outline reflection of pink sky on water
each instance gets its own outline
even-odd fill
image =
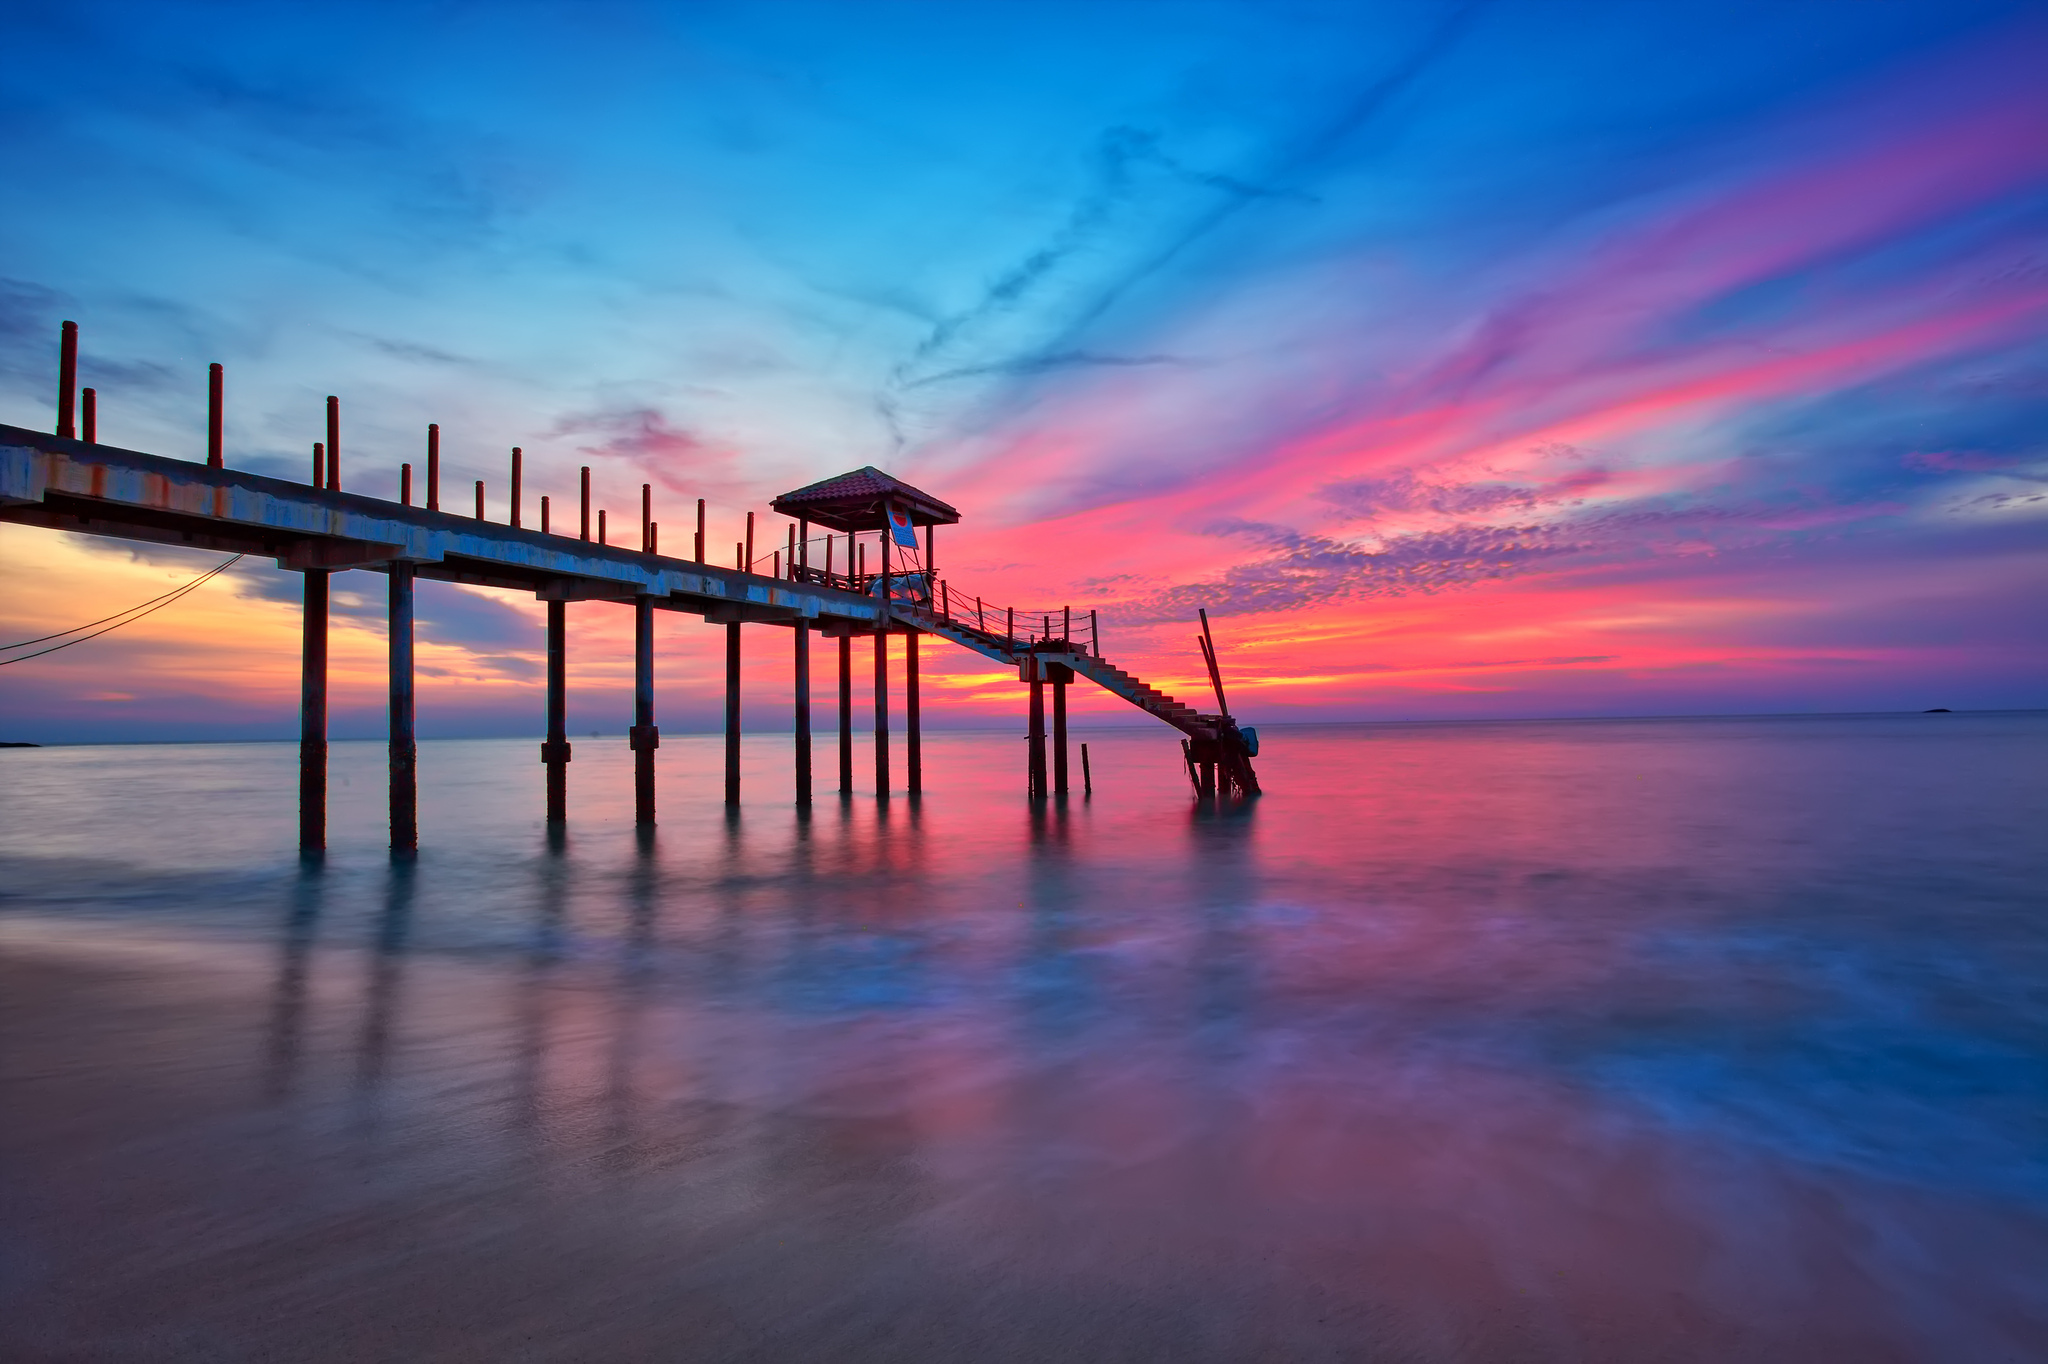
[[[1162,735],[1093,734],[1098,796],[1033,813],[1018,799],[1010,735],[934,738],[924,803],[827,800],[804,827],[779,806],[777,742],[749,752],[749,803],[733,823],[716,806],[715,741],[664,742],[662,826],[644,843],[630,836],[628,767],[605,745],[577,749],[578,819],[559,857],[539,837],[529,744],[426,745],[422,781],[435,821],[418,867],[393,871],[378,843],[379,750],[337,745],[335,852],[318,877],[293,868],[289,749],[27,753],[1,801],[0,1026],[0,1254],[26,1268],[0,1288],[0,1347],[151,1361],[185,1340],[216,1356],[532,1358],[1242,1358],[1930,1360],[2024,1357],[2048,1340],[2048,1303],[2028,1270],[2047,1258],[2033,988],[2040,717],[1917,717],[1283,729],[1270,733],[1257,809],[1219,813],[1193,806]],[[86,856],[118,828],[125,864]]]

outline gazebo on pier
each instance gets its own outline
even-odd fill
[[[809,485],[773,499],[771,509],[800,523],[794,544],[794,576],[801,580],[892,598],[907,594],[914,600],[929,601],[934,578],[934,526],[959,523],[960,514],[953,506],[870,465]],[[809,528],[813,524],[849,535],[843,572],[832,563],[837,551],[828,536],[824,564],[810,563]],[[864,546],[855,539],[862,532],[878,532],[879,552],[875,573],[868,572]],[[878,591],[877,583],[887,582],[888,591]],[[921,548],[916,543],[920,526],[923,531]],[[904,572],[915,561],[915,573]]]
[[[959,522],[959,512],[947,503],[872,466],[865,467],[808,485],[773,499],[771,509],[799,522],[789,547],[788,575],[795,580],[880,597],[884,603],[904,599],[927,605],[933,596],[934,526]],[[893,621],[886,607],[877,618],[874,654],[875,739],[876,787],[885,796],[889,789],[888,636],[893,628],[904,636],[907,770],[909,792],[918,794],[922,786],[918,631]],[[851,789],[851,632],[838,633],[840,774],[842,790]],[[813,524],[846,534],[844,572],[834,568],[835,538],[825,537],[823,564],[810,563],[810,529]],[[857,538],[864,532],[876,532],[878,554],[875,573],[867,571],[866,548]],[[917,545],[919,527],[923,528],[923,545]]]

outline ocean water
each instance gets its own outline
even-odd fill
[[[815,810],[790,809],[789,736],[749,738],[742,809],[722,808],[719,738],[663,736],[659,826],[636,832],[624,739],[577,739],[567,833],[545,830],[536,741],[423,743],[420,858],[395,865],[383,849],[381,746],[334,745],[331,850],[319,865],[297,859],[293,745],[119,746],[0,751],[0,1354],[9,1358],[1864,1360],[1994,1361],[2048,1356],[2048,713],[1276,727],[1264,733],[1264,799],[1220,807],[1195,801],[1163,729],[1089,733],[1094,794],[1035,806],[1024,800],[1021,735],[929,735],[925,795],[876,801],[866,746],[844,799],[824,735]]]

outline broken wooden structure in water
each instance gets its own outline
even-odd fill
[[[1205,615],[1201,645],[1218,698],[1218,714],[1203,714],[1104,660],[1092,610],[1083,641],[1071,609],[1019,613],[958,594],[934,569],[935,527],[960,520],[953,507],[870,466],[790,492],[770,505],[793,520],[782,545],[757,555],[751,514],[730,568],[710,560],[701,498],[688,557],[660,554],[650,486],[642,484],[638,546],[609,545],[605,510],[593,509],[586,466],[574,529],[556,530],[550,498],[539,498],[537,527],[524,525],[522,451],[512,450],[506,521],[487,521],[484,483],[475,482],[473,516],[442,508],[438,426],[428,427],[423,505],[413,504],[413,465],[401,464],[399,501],[343,491],[339,400],[329,396],[308,484],[230,469],[224,460],[221,366],[210,367],[208,457],[203,464],[98,444],[96,391],[76,388],[76,327],[64,323],[56,434],[0,425],[0,520],[108,537],[275,558],[304,577],[301,730],[300,848],[323,850],[326,836],[328,600],[332,574],[359,569],[388,575],[390,829],[393,850],[417,848],[416,740],[414,718],[414,583],[420,578],[530,591],[547,604],[546,801],[549,822],[567,820],[566,610],[573,601],[629,605],[635,617],[634,714],[627,741],[635,755],[635,820],[655,820],[654,611],[685,611],[726,627],[725,801],[740,802],[740,666],[744,625],[792,630],[796,804],[812,804],[811,636],[838,642],[838,790],[853,791],[852,678],[854,640],[873,642],[875,791],[886,800],[892,785],[887,638],[905,639],[905,789],[914,796],[923,789],[919,641],[929,634],[1016,669],[1029,690],[1026,792],[1033,800],[1068,794],[1067,686],[1084,677],[1179,730],[1190,778],[1200,796],[1257,795],[1256,736],[1229,716]],[[867,533],[874,532],[877,561],[867,563]],[[811,526],[827,532],[816,553]]]

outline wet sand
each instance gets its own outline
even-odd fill
[[[1510,1074],[1438,1072],[1412,1087],[1385,1071],[1372,1092],[1332,1085],[1309,1061],[1253,1084],[1193,1094],[1159,1079],[1157,1054],[1050,1050],[1026,1067],[971,1028],[797,1026],[684,1003],[567,965],[479,963],[283,942],[276,948],[125,926],[16,917],[0,922],[0,1221],[0,1355],[10,1360],[1314,1360],[2021,1360],[2046,1341],[2040,1319],[2014,1310],[2048,1237],[1996,1209],[1733,1165],[1725,1154],[1602,1124]]]

